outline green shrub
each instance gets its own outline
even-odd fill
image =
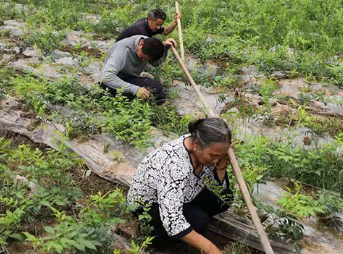
[[[250,165],[267,167],[270,176],[277,177],[283,177],[292,178],[302,182],[330,190],[341,192],[343,191],[343,159],[339,151],[343,147],[342,137],[340,133],[332,143],[324,144],[322,148],[306,149],[292,145],[291,140],[280,142],[273,141],[267,137],[260,136],[250,137],[249,143],[240,143],[236,145],[238,157],[242,166]]]

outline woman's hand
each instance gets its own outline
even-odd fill
[[[224,180],[225,176],[226,170],[229,164],[231,164],[230,162],[230,158],[228,153],[220,159],[216,165],[216,170],[220,183],[222,184]],[[229,149],[232,149],[234,147],[234,143],[231,143]]]
[[[210,241],[206,238],[200,234],[199,235],[196,231],[192,230],[192,231],[182,238],[183,241],[193,246],[199,250],[203,253],[208,254],[222,254],[222,252]]]
[[[226,170],[228,166],[230,163],[230,158],[228,153],[220,159],[216,165],[216,169],[220,171],[221,170]],[[228,149],[233,149],[234,145],[233,141]]]

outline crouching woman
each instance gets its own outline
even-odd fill
[[[216,118],[200,119],[189,124],[188,128],[190,133],[168,143],[149,154],[140,164],[132,182],[128,195],[128,205],[139,204],[134,213],[138,216],[143,210],[141,204],[150,204],[149,212],[151,218],[150,224],[153,228],[152,235],[156,237],[153,241],[162,243],[174,239],[183,241],[208,254],[217,254],[222,253],[213,243],[201,235],[209,222],[209,218],[228,209],[230,204],[226,201],[232,201],[232,193],[230,189],[226,169],[228,165],[228,157],[227,152],[231,142],[231,133],[227,125],[222,119]]]

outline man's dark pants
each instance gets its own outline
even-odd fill
[[[124,81],[135,85],[141,87],[143,87],[150,91],[153,95],[157,103],[157,104],[161,104],[165,101],[166,95],[163,89],[162,83],[159,80],[142,77],[139,77],[128,75],[124,73],[120,72],[117,76]],[[116,96],[117,91],[114,89],[107,86],[103,83],[100,83],[100,87],[104,89],[108,89],[109,93],[113,96]],[[130,99],[133,99],[135,96],[130,93],[123,93],[123,96],[124,95]]]

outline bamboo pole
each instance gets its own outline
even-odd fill
[[[171,48],[173,52],[180,64],[185,74],[192,86],[195,91],[200,99],[201,103],[202,103],[205,110],[205,114],[211,117],[215,116],[215,114],[212,109],[206,101],[201,92],[195,83],[191,75],[183,62],[174,46],[171,46]]]
[[[185,62],[184,48],[183,44],[182,33],[181,21],[178,17],[177,22],[178,30],[179,40],[181,56],[182,61]],[[179,13],[180,13],[179,5],[177,1],[175,3],[176,12]]]
[[[256,208],[253,204],[252,200],[244,179],[237,160],[232,148],[229,148],[228,152],[233,171],[237,180],[240,189],[244,200],[247,206],[258,235],[262,246],[266,254],[274,254],[272,249],[268,238],[264,230],[260,220],[257,213]],[[193,88],[199,97],[205,109],[205,114],[210,117],[217,117],[209,105],[205,100],[201,92],[195,83],[185,65],[174,46],[171,46],[173,52]]]

